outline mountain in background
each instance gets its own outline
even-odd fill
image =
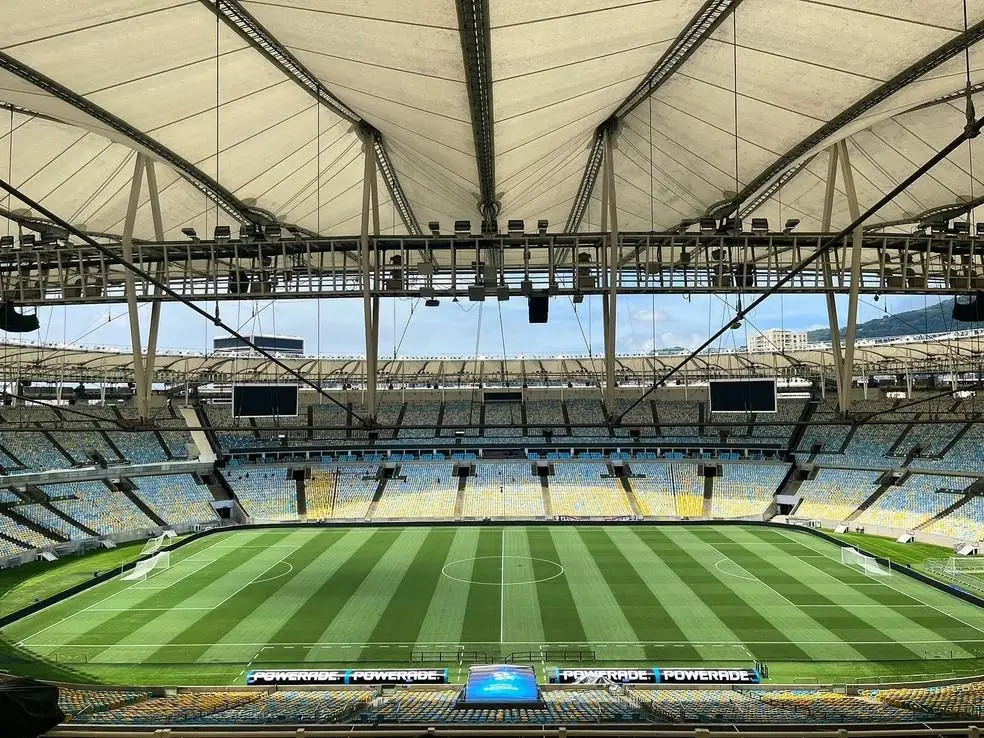
[[[857,339],[866,339],[903,336],[924,333],[938,333],[974,327],[978,324],[958,322],[952,319],[953,298],[920,309],[885,315],[858,325]],[[808,331],[809,342],[831,341],[829,328]],[[843,340],[847,328],[841,326],[841,336]]]

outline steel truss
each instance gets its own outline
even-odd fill
[[[565,296],[605,294],[613,271],[621,294],[765,293],[798,264],[810,258],[830,234],[781,234],[619,233],[612,249],[608,249],[608,233],[473,237],[368,236],[368,250],[373,256],[369,271],[362,270],[362,236],[261,241],[132,242],[134,263],[149,273],[161,274],[176,295],[193,300],[365,297],[364,281],[367,277],[369,297],[458,297],[477,296],[477,284],[491,300],[504,293],[497,289],[503,282],[512,298],[539,291]],[[860,245],[860,294],[958,294],[984,290],[984,239],[864,233]],[[27,305],[125,303],[123,252],[119,242],[104,245],[120,257],[113,258],[88,244],[45,242],[34,248],[6,248],[0,251],[0,287],[3,297]],[[783,293],[848,294],[854,268],[855,237],[846,234],[830,252],[829,259],[816,259],[779,289]],[[138,301],[174,300],[138,278],[135,288]],[[614,262],[619,269],[605,271]]]

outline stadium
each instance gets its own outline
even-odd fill
[[[979,736],[984,714],[984,228],[980,102],[984,4],[976,0],[579,0],[561,1],[112,0],[102,3],[0,1],[0,596],[0,708],[6,737],[529,735]]]

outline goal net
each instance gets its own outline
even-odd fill
[[[131,571],[121,571],[121,579],[125,581],[141,581],[147,579],[151,572],[155,570],[164,570],[170,567],[170,551],[164,551],[154,555],[149,558],[138,561]]]
[[[969,574],[984,574],[984,556],[960,556],[948,558],[944,568],[945,573],[952,575]]]
[[[853,548],[845,547],[841,547],[841,563],[845,565],[860,569],[866,574],[870,576],[887,576],[891,574],[890,568],[883,566],[873,557],[862,554]]]
[[[164,544],[165,537],[162,533],[162,535],[148,540],[138,556],[138,558],[141,558],[157,552],[161,549]]]

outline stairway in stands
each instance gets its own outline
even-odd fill
[[[379,503],[384,493],[387,479],[385,478],[380,479],[367,512],[367,518],[372,519],[375,515]]]
[[[870,507],[884,494],[892,487],[891,483],[886,481],[881,483],[859,506],[859,507],[846,518],[848,522],[854,520]]]
[[[155,511],[141,499],[131,487],[132,482],[128,480],[121,480],[121,484],[116,484],[109,480],[104,480],[105,484],[111,488],[121,493],[125,496],[147,517],[157,526],[167,526],[166,521],[159,517]]]
[[[549,518],[553,518],[552,503],[551,496],[549,487],[548,476],[539,476],[543,498],[543,508],[545,517]]]
[[[628,478],[620,476],[619,481],[628,501],[634,515],[641,517],[643,516],[642,508],[639,503],[634,491],[631,486]]]
[[[703,517],[708,518],[712,517],[712,508],[713,486],[715,477],[706,476],[704,479],[703,505],[702,512]]]

